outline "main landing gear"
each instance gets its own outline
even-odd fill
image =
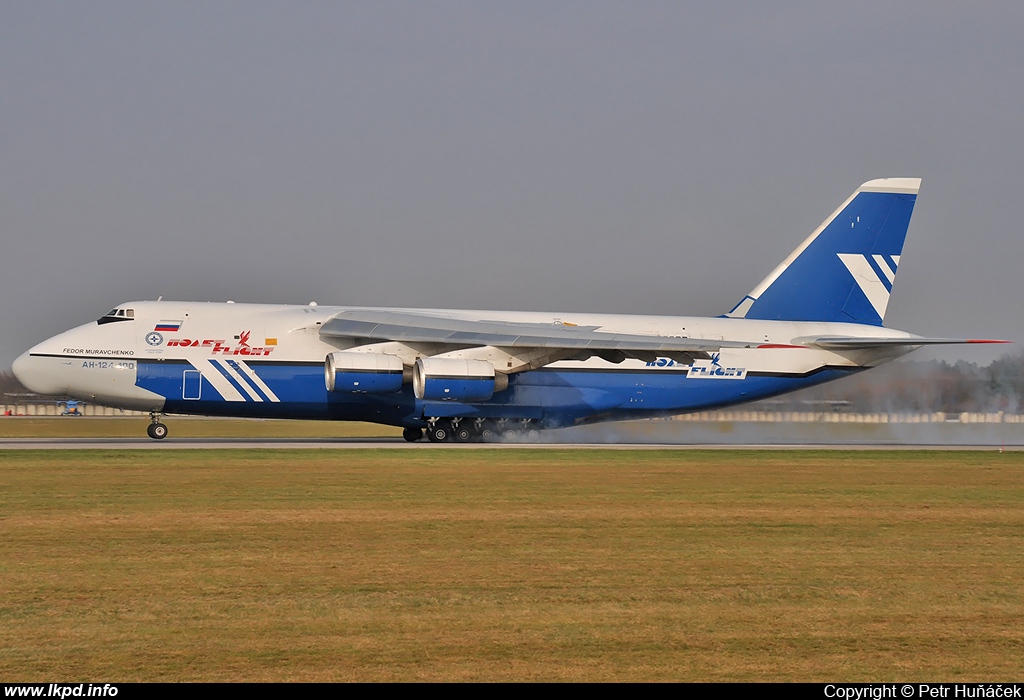
[[[403,438],[408,442],[415,442],[421,440],[425,434],[422,428],[405,428],[403,431]]]
[[[462,443],[485,442],[532,442],[539,439],[540,432],[531,419],[434,418],[430,420],[427,435],[430,442],[437,443],[451,442]]]
[[[147,434],[151,439],[162,440],[167,436],[168,432],[167,426],[159,421],[159,414],[155,413],[150,413],[151,423],[147,428]]]

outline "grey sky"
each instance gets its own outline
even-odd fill
[[[924,179],[886,324],[927,335],[1024,337],[1022,255],[1018,210],[1024,189],[1024,7],[1020,2],[698,3],[606,2],[404,3],[31,3],[0,0],[0,369],[43,338],[98,316],[118,302],[141,298],[427,306],[711,315],[729,310],[861,182],[875,177],[920,176]],[[955,355],[986,362],[992,354],[960,348]]]

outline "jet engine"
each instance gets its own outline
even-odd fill
[[[418,359],[413,368],[413,386],[415,398],[431,401],[453,401],[476,402],[489,400],[494,393],[508,388],[508,375],[496,373],[493,365],[486,361],[430,357]]]
[[[333,392],[370,393],[395,393],[401,391],[403,380],[403,362],[398,356],[385,354],[365,352],[336,352],[327,355],[325,363],[325,379],[327,390]]]

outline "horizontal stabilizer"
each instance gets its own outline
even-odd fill
[[[794,341],[828,350],[869,349],[887,347],[915,347],[927,345],[987,344],[1001,344],[1011,342],[1006,340],[984,339],[959,339],[945,338],[907,337],[831,337],[803,338]]]

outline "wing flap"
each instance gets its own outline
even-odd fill
[[[323,324],[320,330],[321,336],[365,340],[369,342],[391,341],[444,344],[466,346],[492,346],[510,348],[547,348],[589,352],[610,351],[658,353],[705,353],[727,348],[758,347],[756,342],[712,340],[603,332],[596,326],[577,326],[558,324],[541,324],[486,320],[474,321],[384,309],[354,309],[340,312]]]

